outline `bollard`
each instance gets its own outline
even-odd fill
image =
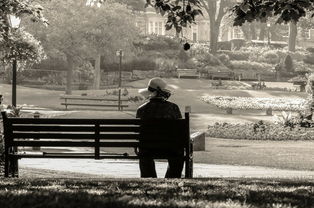
[[[185,112],[191,113],[191,106],[185,106]]]
[[[272,108],[267,108],[266,111],[266,115],[272,116],[273,115],[272,112]]]
[[[34,112],[33,116],[35,119],[40,118],[40,114],[37,110],[36,112]],[[32,147],[32,150],[40,151],[40,147]],[[40,140],[36,138],[37,139],[34,138],[33,140]]]
[[[226,108],[226,113],[228,114],[232,114],[232,108]]]

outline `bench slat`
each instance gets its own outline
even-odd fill
[[[10,123],[17,124],[56,124],[54,125],[66,124],[75,126],[76,125],[83,125],[85,124],[94,125],[97,123],[101,125],[140,125],[141,123],[140,119],[65,119],[39,118],[35,119],[31,118],[11,118],[7,120],[8,124]]]
[[[34,125],[14,125],[12,128],[13,131],[35,132],[37,131],[46,132],[95,132],[95,127],[93,126],[54,126]],[[124,126],[103,126],[99,128],[101,133],[102,132],[139,132],[140,128],[136,126],[132,126],[128,127]]]
[[[62,99],[77,100],[87,100],[102,101],[114,101],[118,102],[119,100],[116,98],[103,98],[95,97],[91,97],[81,96],[83,97],[75,96],[71,96],[67,97],[63,96],[59,98]],[[121,99],[121,101],[129,101],[126,99]]]
[[[94,159],[95,157],[95,155],[94,154],[86,155],[78,155],[68,154],[70,155],[64,154],[44,154],[40,155],[36,154],[26,154],[28,155],[22,154],[10,154],[11,156],[19,158],[66,158],[71,159],[69,158],[78,159]],[[126,156],[122,155],[101,155],[100,154],[99,159],[138,159],[139,157],[140,156],[130,155]]]
[[[98,138],[97,135],[93,134],[71,133],[63,133],[65,134],[59,133],[43,133],[33,132],[30,132],[26,133],[13,133],[10,138],[14,138],[16,139],[21,138],[25,138],[25,139],[29,138],[42,139],[75,139],[73,140],[82,139],[97,139],[95,138],[104,139],[109,139],[122,140],[137,139],[139,138],[139,134],[100,134]]]
[[[46,147],[50,146],[51,147],[95,147],[97,143],[93,142],[87,142],[67,141],[13,141],[12,144],[12,146],[17,146],[34,147],[39,146]],[[99,142],[99,146],[102,147],[137,147],[139,146],[139,142],[128,142],[122,141],[124,142]]]
[[[68,105],[83,106],[93,106],[108,107],[118,107],[119,105],[117,104],[100,104],[84,103],[61,103],[61,105]],[[122,104],[120,106],[123,107],[128,107],[128,105]]]

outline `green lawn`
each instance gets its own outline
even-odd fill
[[[209,138],[206,138],[206,151],[194,152],[194,161],[199,163],[216,164],[241,165],[248,166],[258,166],[284,169],[305,170],[314,170],[314,141],[268,141],[246,140],[237,140],[227,139]]]
[[[43,208],[55,208],[59,207],[74,208],[78,207],[83,208],[91,207],[96,208],[110,207],[119,208],[127,208],[140,207],[173,208],[177,207],[184,208],[199,208],[203,207],[224,208],[251,208],[260,207],[283,208],[300,207],[302,208],[313,207],[314,203],[314,181],[288,180],[274,180],[270,179],[266,180],[248,179],[204,179],[180,180],[176,179],[172,180],[160,179],[22,179],[2,179],[0,182],[0,203],[1,207],[10,208],[26,208],[30,207]]]

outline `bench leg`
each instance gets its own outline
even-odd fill
[[[11,173],[12,177],[17,177],[18,179],[18,159],[14,157],[12,157],[10,164]]]
[[[190,144],[190,148],[188,152],[188,155],[186,155],[185,166],[185,178],[193,178],[193,144]]]
[[[5,177],[9,177],[9,168],[10,170],[9,166],[10,168],[9,157],[9,149],[7,148],[5,148],[5,160],[4,171],[4,175]]]

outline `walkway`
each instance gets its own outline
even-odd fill
[[[69,159],[23,159],[19,161],[20,168],[22,169],[20,177],[29,177],[28,170],[35,168],[39,173],[41,168],[42,169],[55,171],[70,172],[78,174],[84,174],[93,175],[96,177],[119,178],[136,178],[140,176],[139,173],[138,161],[132,160],[93,160],[83,159],[79,160]],[[270,168],[243,166],[221,165],[217,165],[194,163],[194,177],[237,177],[260,178],[283,178],[306,179],[314,179],[314,171],[308,171],[286,170]],[[165,162],[157,162],[156,166],[158,177],[163,177],[166,171],[167,163]],[[43,176],[45,176],[45,170],[42,170]],[[63,177],[61,173],[58,177]]]

